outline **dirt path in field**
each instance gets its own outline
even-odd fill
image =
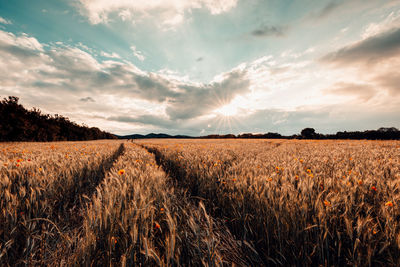
[[[106,159],[100,164],[98,169],[91,170],[87,172],[81,177],[76,178],[77,183],[64,194],[62,199],[57,203],[57,220],[62,224],[66,222],[70,225],[80,225],[83,219],[79,210],[84,207],[88,200],[95,191],[98,185],[103,181],[105,177],[107,172],[111,169],[113,165],[124,152],[124,146],[122,143],[112,156]]]
[[[55,226],[61,237],[58,241],[47,242],[45,245],[47,250],[38,261],[45,264],[50,263],[52,259],[62,258],[67,251],[72,251],[77,244],[73,244],[72,240],[74,235],[76,236],[82,227],[83,219],[83,214],[82,210],[90,200],[97,187],[104,179],[107,173],[118,159],[125,151],[124,145],[122,142],[119,147],[111,156],[100,163],[99,168],[91,170],[89,167],[83,173],[83,175],[79,175],[74,178],[76,182],[72,187],[66,188],[63,194],[56,202],[53,210],[53,214],[50,214],[48,221],[39,221],[40,223]],[[43,261],[45,259],[48,261]]]
[[[238,238],[233,235],[225,224],[225,218],[219,217],[215,215],[211,208],[206,206],[206,211],[211,220],[215,223],[214,231],[216,236],[220,238],[224,259],[229,262],[229,266],[262,266],[264,265],[262,260],[255,249],[246,241]],[[163,156],[158,150],[140,144],[136,144],[145,149],[150,153],[154,155],[156,160],[157,165],[161,167],[168,176],[171,177],[169,186],[173,187],[178,199],[180,200],[182,206],[189,206],[188,209],[196,209],[199,205],[200,202],[212,203],[212,200],[204,199],[200,196],[195,194],[194,191],[187,188],[180,183],[184,176],[184,170],[171,164]]]

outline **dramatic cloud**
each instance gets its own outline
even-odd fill
[[[209,84],[196,85],[184,84],[179,85],[179,89],[183,91],[183,93],[179,93],[171,100],[169,105],[166,110],[167,114],[173,119],[188,119],[204,115],[208,112],[219,107],[229,103],[236,95],[248,93],[249,91],[250,82],[246,77],[246,72],[238,70],[227,73],[224,75],[222,81],[216,82]]]
[[[320,59],[324,62],[336,64],[341,65],[347,65],[359,63],[368,64],[373,64],[389,58],[399,56],[400,52],[400,28],[396,28],[385,32],[378,35],[375,35],[366,39],[349,46],[344,47],[339,50],[329,54]]]
[[[390,31],[391,29],[400,28],[400,10],[396,12],[392,11],[383,21],[370,23],[366,28],[363,34],[362,35],[363,39],[366,39],[375,35],[377,35],[384,32]]]
[[[357,80],[357,83],[350,82],[342,83],[338,83],[333,87],[324,92],[336,95],[354,95],[367,102],[378,93],[381,93],[380,98],[390,95],[392,97],[398,97],[400,90],[400,73],[396,70],[400,69],[400,12],[393,12],[382,21],[377,23],[370,23],[366,28],[362,34],[363,39],[324,56],[320,60],[320,62],[331,64],[338,70],[346,68],[346,72],[351,71],[353,80]]]
[[[59,98],[66,96],[70,98],[74,95],[79,96],[81,102],[102,104],[87,95],[97,95],[97,100],[108,95],[123,99],[143,100],[144,107],[157,105],[161,107],[159,116],[167,116],[169,120],[187,120],[201,116],[221,106],[228,104],[235,96],[249,92],[250,83],[246,76],[246,71],[235,69],[219,76],[212,83],[195,83],[181,80],[162,74],[142,71],[130,63],[108,60],[100,62],[88,53],[76,47],[72,47],[61,43],[56,46],[46,46],[46,50],[36,39],[23,34],[19,36],[0,31],[0,57],[1,61],[0,65],[2,85],[0,85],[0,91],[6,92],[8,88],[17,88],[27,94],[33,95],[38,93],[50,96],[55,94]],[[111,116],[113,121],[146,123],[166,126],[172,123],[162,119],[158,119],[153,115],[144,114],[137,117],[121,116]]]
[[[377,93],[375,89],[371,85],[367,84],[344,83],[343,83],[337,83],[331,88],[325,90],[326,93],[338,96],[355,96],[359,98],[364,101],[368,101],[369,100]]]
[[[399,96],[400,94],[400,73],[398,70],[397,72],[393,71],[381,75],[376,77],[375,77],[374,81],[379,85],[389,90],[390,93],[395,96]]]
[[[38,107],[46,113],[61,114],[76,122],[98,127],[119,134],[161,132],[192,135],[222,133],[261,132],[273,131],[288,134],[298,133],[304,127],[313,127],[320,132],[334,132],[340,130],[359,130],[390,126],[399,127],[400,101],[400,6],[399,0],[349,0],[297,1],[283,7],[280,1],[195,0],[147,1],[115,0],[76,0],[49,5],[46,1],[39,7],[26,5],[21,0],[5,5],[0,22],[0,96],[16,95],[27,108]],[[23,6],[31,16],[22,16],[14,11],[16,6]],[[49,23],[52,27],[43,28],[44,23]]]
[[[361,108],[344,107],[340,105],[330,105],[323,108],[308,107],[289,111],[278,109],[261,109],[249,114],[239,114],[233,119],[229,121],[222,117],[218,116],[202,120],[198,119],[189,121],[175,121],[165,118],[161,118],[157,116],[117,117],[112,117],[107,119],[118,122],[135,123],[143,124],[147,130],[145,133],[154,132],[168,132],[172,134],[181,134],[183,133],[195,136],[219,133],[232,133],[237,134],[249,132],[255,133],[276,132],[283,134],[287,134],[300,133],[301,130],[307,127],[314,127],[318,132],[327,133],[334,133],[338,131],[349,130],[347,131],[357,130],[376,129],[384,125],[395,125],[398,120],[396,112],[400,112],[400,108],[391,109],[390,111],[374,110],[367,108]],[[352,114],[350,119],[348,114]]]
[[[268,37],[272,36],[276,37],[280,37],[284,36],[287,32],[288,28],[287,26],[270,26],[266,25],[257,29],[252,32],[252,35],[258,37]]]
[[[30,52],[27,51],[39,50],[37,51],[43,51],[43,47],[35,38],[27,36],[26,34],[22,34],[22,35],[18,37],[11,33],[3,31],[0,30],[0,45],[2,49],[3,50],[8,51],[11,53],[16,54],[19,56],[24,56],[25,52],[29,57]]]
[[[227,11],[236,6],[237,0],[182,0],[164,1],[154,0],[140,1],[118,0],[111,1],[103,0],[77,0],[77,4],[82,14],[88,17],[89,21],[93,24],[103,23],[107,23],[112,15],[116,15],[123,20],[133,19],[138,20],[143,17],[153,15],[165,24],[172,25],[181,23],[184,17],[186,12],[189,12],[193,9],[205,8],[213,14],[219,14]]]

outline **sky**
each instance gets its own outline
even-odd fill
[[[198,135],[278,132],[282,134],[295,134],[310,126],[320,133],[374,129],[381,127],[400,127],[400,0],[149,0],[145,1],[129,0],[0,0],[0,97],[17,96],[26,108],[36,107],[46,113],[63,115],[78,123],[96,127],[119,135],[157,133]]]

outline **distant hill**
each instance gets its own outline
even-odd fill
[[[170,135],[162,133],[157,134],[153,133],[147,134],[148,135],[135,134],[117,137],[121,139],[139,139],[162,138],[187,139],[349,139],[358,140],[362,139],[373,140],[400,140],[400,131],[394,127],[382,127],[376,130],[357,131],[343,132],[338,132],[335,134],[322,134],[315,132],[315,129],[311,128],[306,128],[302,130],[300,134],[296,134],[288,136],[285,136],[278,133],[274,133],[270,132],[266,133],[245,133],[237,135],[231,134],[220,135],[216,134],[204,136],[197,136],[197,137],[182,135]]]
[[[162,138],[181,139],[188,139],[195,138],[195,137],[183,135],[172,135],[161,133],[158,134],[152,133],[146,135],[136,134],[121,136],[116,136],[120,139],[147,139]]]
[[[110,133],[106,132],[94,127],[81,126],[71,121],[67,118],[56,114],[57,115],[42,114],[39,109],[28,110],[18,103],[19,98],[14,96],[10,96],[0,101],[0,141],[75,141],[101,139],[116,139],[117,137]]]

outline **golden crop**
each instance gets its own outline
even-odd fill
[[[178,183],[192,194],[205,199],[204,203],[213,217],[227,219],[226,225],[238,241],[246,240],[254,249],[253,264],[290,265],[369,265],[399,265],[400,247],[400,143],[395,141],[352,141],[244,140],[158,141],[140,141],[145,147],[154,152],[165,169],[176,179]]]
[[[115,142],[61,142],[59,143],[21,143],[1,144],[0,162],[2,166],[0,170],[0,203],[1,213],[0,218],[1,226],[0,262],[6,262],[16,264],[37,264],[36,260],[48,257],[49,250],[55,245],[53,240],[58,239],[66,244],[68,240],[63,231],[69,231],[66,221],[77,220],[78,215],[69,211],[75,208],[80,200],[76,197],[81,196],[92,187],[96,186],[98,177],[111,159],[117,151],[119,144]]]
[[[115,141],[33,143],[0,143],[0,224],[0,265],[130,265],[218,265],[256,266],[269,265],[360,265],[400,266],[400,141],[316,141],[294,140],[140,140],[133,143]]]

